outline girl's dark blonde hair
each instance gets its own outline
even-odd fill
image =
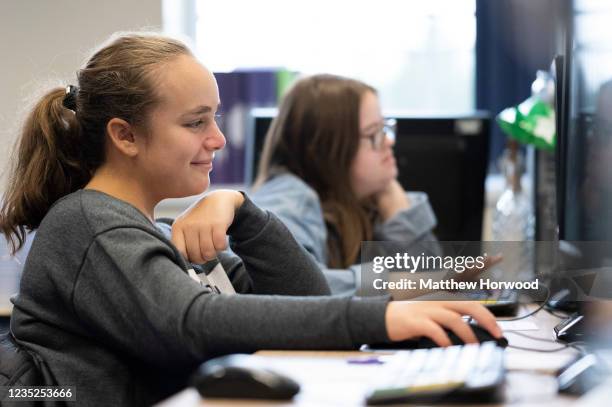
[[[360,104],[367,91],[376,94],[376,89],[360,81],[332,75],[315,75],[298,81],[285,96],[267,134],[255,185],[255,189],[277,173],[288,171],[299,177],[317,192],[321,201],[328,232],[327,245],[328,267],[345,268],[358,262],[361,242],[372,239],[373,229],[373,214],[368,205],[357,198],[351,187],[350,168],[358,150],[360,137],[359,120]]]
[[[105,160],[106,124],[113,118],[120,118],[134,125],[146,125],[149,111],[161,101],[156,91],[156,73],[164,64],[181,55],[191,55],[189,49],[181,42],[155,34],[127,33],[114,36],[96,52],[77,73],[77,88],[74,111],[64,107],[63,103],[66,93],[65,87],[54,88],[37,101],[25,121],[16,145],[16,153],[13,157],[7,187],[0,211],[0,229],[10,243],[13,254],[23,246],[27,232],[36,229],[52,205],[60,198],[83,187],[91,178],[94,172]]]

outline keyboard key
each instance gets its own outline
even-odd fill
[[[502,383],[504,376],[503,349],[492,342],[487,342],[480,344],[468,344],[442,348],[420,349],[412,351],[401,351],[391,356],[385,365],[381,366],[378,382],[366,399],[367,404],[379,404],[409,402],[426,402],[445,401],[444,397],[459,395],[474,397],[476,401],[487,401],[486,395],[493,396],[497,387]]]

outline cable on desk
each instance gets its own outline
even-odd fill
[[[569,348],[569,345],[564,345],[564,346],[552,349],[542,349],[530,348],[519,346],[512,345],[508,344],[508,348],[518,349],[521,350],[537,352],[550,353],[561,351],[566,349]]]
[[[578,344],[584,342],[571,342],[560,347],[552,349],[544,349],[530,348],[508,344],[507,348],[512,348],[522,350],[535,352],[548,353],[552,353],[564,350],[568,348],[572,348],[575,349],[582,354],[586,354],[586,351],[578,347],[577,343]]]
[[[532,336],[525,334],[521,332],[515,331],[507,331],[510,333],[524,337],[529,339],[534,340],[550,343],[557,343],[555,340],[537,337]]]
[[[503,319],[497,319],[497,321],[512,321],[524,319],[536,314],[537,313],[543,309],[547,304],[550,297],[550,289],[546,286],[542,284],[539,284],[546,289],[546,297],[542,304],[538,306],[535,310],[522,316],[518,317]]]
[[[524,337],[533,340],[550,343],[553,343],[557,344],[558,342],[554,340],[543,338],[535,337],[525,334],[521,332],[514,331],[510,331],[510,333]],[[564,348],[571,347],[577,350],[583,354],[587,352],[583,349],[578,346],[582,344],[587,345],[588,343],[584,341],[576,341],[574,342],[566,343]]]
[[[564,319],[568,318],[569,315],[562,315],[555,312],[551,307],[547,305],[547,306],[544,307],[544,310],[548,312],[550,314],[560,319]]]

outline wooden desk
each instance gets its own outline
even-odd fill
[[[553,353],[544,353],[506,348],[506,362],[507,372],[503,403],[493,405],[548,406],[565,406],[574,402],[576,398],[557,394],[557,386],[554,372],[578,353],[575,349],[569,348]],[[355,377],[338,377],[331,372],[323,370],[308,372],[308,377],[303,381],[304,372],[301,365],[300,376],[301,390],[291,403],[274,403],[270,401],[228,400],[201,399],[195,389],[187,389],[158,405],[166,407],[216,406],[301,405],[320,406],[324,405],[343,406],[364,405],[363,391],[368,387],[368,382],[356,381]],[[542,310],[534,316],[525,319],[537,323],[538,330],[520,331],[521,334],[540,339],[534,340],[507,330],[505,334],[511,345],[529,348],[546,349],[554,349],[563,346],[554,342],[553,327],[561,320]],[[364,352],[284,351],[264,351],[256,354],[272,357],[287,358],[306,358],[314,361],[319,358],[328,359],[346,359],[357,355],[364,356]],[[525,314],[536,306],[527,306],[519,314]],[[359,369],[362,365],[351,365],[351,369]]]

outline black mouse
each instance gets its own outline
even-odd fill
[[[212,359],[202,364],[194,374],[192,378],[192,384],[203,397],[230,398],[242,398],[288,400],[298,393],[300,388],[299,384],[290,378],[265,368],[255,356],[237,354]]]
[[[369,349],[418,349],[440,347],[433,340],[428,337],[421,337],[419,338],[381,344],[375,344],[369,345]],[[496,345],[504,348],[508,346],[508,341],[505,337],[497,338],[493,337],[486,329],[478,325],[470,324],[469,326],[471,327],[477,339],[480,343],[490,341],[496,342]],[[453,346],[454,345],[463,345],[464,343],[453,331],[446,329],[445,330]]]

